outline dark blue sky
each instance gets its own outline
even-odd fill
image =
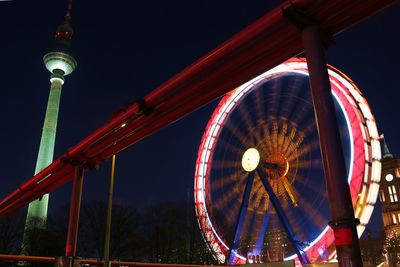
[[[163,1],[75,1],[71,20],[75,31],[73,42],[74,53],[78,63],[76,71],[66,79],[62,94],[56,148],[56,157],[111,118],[112,113],[134,100],[139,100],[157,86],[271,9],[278,1]],[[42,56],[52,47],[55,28],[62,22],[67,0],[45,0],[41,1],[15,0],[11,2],[0,2],[0,84],[2,124],[0,161],[2,165],[0,197],[5,196],[33,174],[49,89],[49,75],[42,62]],[[149,203],[167,200],[185,200],[188,188],[192,188],[196,156],[203,130],[215,106],[214,102],[148,138],[118,155],[115,197],[117,201],[142,206]],[[380,132],[384,132],[390,148],[394,154],[400,155],[398,116],[399,87],[398,78],[400,57],[398,51],[400,44],[398,25],[400,8],[398,4],[338,35],[335,44],[327,49],[328,62],[341,70],[353,79],[363,92],[369,102],[377,121]],[[102,164],[100,171],[87,173],[85,183],[84,201],[92,199],[106,199],[110,163]],[[69,200],[70,184],[52,193],[50,201],[50,211]]]

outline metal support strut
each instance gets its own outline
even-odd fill
[[[73,184],[71,198],[69,217],[67,237],[65,252],[65,256],[70,257],[76,257],[76,251],[78,232],[78,228],[80,211],[82,190],[83,182],[83,178],[84,170],[82,166],[77,166],[75,170],[75,175],[73,180]]]
[[[235,264],[234,260],[236,251],[237,251],[242,231],[242,230],[246,215],[248,206],[248,203],[254,180],[254,172],[249,172],[246,185],[244,192],[241,206],[240,211],[237,218],[234,234],[234,238],[230,247],[228,261],[229,259],[228,264],[231,265]]]
[[[302,251],[302,247],[297,239],[295,234],[283,209],[276,195],[271,187],[263,170],[261,166],[257,166],[256,170],[269,196],[271,202],[278,216],[281,223],[287,234],[287,236],[293,247],[302,265],[303,264],[310,264],[306,254]]]
[[[115,166],[116,156],[115,153],[112,157],[111,171],[110,182],[108,198],[107,213],[105,238],[103,256],[103,265],[104,267],[111,266],[111,263],[109,259],[110,246],[111,230],[112,211],[113,199],[114,184],[115,176]]]
[[[331,90],[320,30],[316,25],[307,25],[302,31],[303,44],[307,62],[310,80],[312,97],[314,106],[324,170],[326,178],[327,189],[332,217],[330,225],[333,229],[335,237],[335,242],[339,267],[363,267],[356,226],[359,220],[355,219],[347,178],[345,162],[343,154],[342,147]]]

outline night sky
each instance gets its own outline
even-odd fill
[[[73,40],[73,52],[79,65],[74,73],[66,78],[62,93],[55,153],[56,158],[110,119],[112,114],[135,100],[139,100],[154,88],[240,30],[275,6],[280,1],[109,1],[100,0],[96,1],[74,1],[71,21],[75,32]],[[16,189],[18,185],[33,175],[50,85],[49,76],[41,58],[52,47],[55,29],[62,22],[67,0],[45,0],[39,1],[17,0],[9,2],[0,2],[0,84],[2,124],[0,161],[2,166],[0,194],[1,198]],[[115,200],[120,203],[140,207],[161,201],[184,201],[192,187],[197,151],[204,128],[218,101],[214,102],[191,114],[121,153],[117,157]],[[398,29],[400,6],[396,5],[336,36],[336,43],[327,49],[327,61],[352,78],[365,95],[377,120],[379,132],[384,133],[391,152],[400,156],[400,141],[398,137],[399,61],[400,33]],[[110,162],[105,162],[98,172],[88,172],[84,184],[83,201],[106,199]],[[70,182],[50,195],[50,209],[52,211],[69,201]],[[378,213],[375,220],[381,220]]]

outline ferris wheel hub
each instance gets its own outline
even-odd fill
[[[242,157],[242,166],[245,171],[249,172],[254,171],[257,167],[260,161],[260,155],[257,149],[253,148],[250,148],[246,150]]]
[[[271,177],[278,178],[285,176],[286,176],[289,170],[289,162],[287,158],[283,155],[278,153],[275,154],[267,155],[264,163],[263,166],[267,175],[267,176]]]

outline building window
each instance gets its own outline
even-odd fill
[[[395,173],[396,177],[400,178],[400,168],[396,168],[395,171]]]
[[[396,214],[392,214],[393,224],[397,224],[397,219]]]
[[[394,185],[392,185],[388,187],[390,202],[396,202],[398,201],[396,189]]]
[[[382,190],[380,190],[380,200],[381,202],[385,202],[385,198],[384,191]]]
[[[391,224],[390,215],[387,213],[383,213],[383,218],[384,226],[390,225]]]
[[[397,214],[398,218],[399,223],[400,221],[400,213]]]

